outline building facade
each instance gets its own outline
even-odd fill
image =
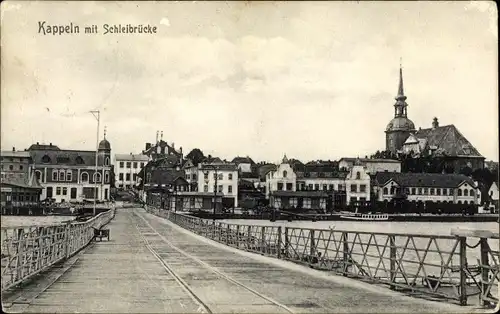
[[[73,202],[92,201],[95,199],[98,201],[106,201],[110,199],[111,165],[111,147],[109,142],[105,138],[98,144],[97,161],[97,168],[96,165],[96,151],[63,150],[51,143],[47,145],[37,143],[30,146],[28,151],[33,161],[32,167],[38,180],[43,188],[43,191],[41,196],[42,200],[50,199],[56,202]]]
[[[116,188],[126,190],[135,188],[139,184],[140,180],[138,175],[142,169],[146,165],[149,160],[148,156],[140,154],[131,154],[115,154],[114,166],[115,172],[115,184]]]
[[[366,171],[370,174],[374,174],[377,172],[382,172],[386,171],[391,172],[401,172],[401,162],[397,160],[387,159],[380,159],[358,158],[341,158],[339,161],[339,168],[342,169],[350,170],[358,160],[365,168],[366,166]]]
[[[217,193],[222,194],[222,202],[224,207],[231,208],[238,207],[238,168],[236,164],[223,162],[221,163],[202,163],[198,164],[196,176],[196,184],[198,192],[213,194],[215,186],[217,189]],[[195,182],[193,179],[191,182]]]
[[[39,183],[31,166],[32,160],[29,152],[23,151],[16,151],[14,147],[12,151],[2,151],[0,155],[1,177],[1,202],[2,214],[30,214],[35,210],[39,209],[42,188]]]
[[[374,184],[374,193],[379,201],[385,201],[389,202],[397,197],[402,197],[411,202],[427,202],[461,204],[480,204],[480,192],[477,183],[468,177],[463,175],[449,174],[413,173],[396,173],[380,172],[375,175]]]

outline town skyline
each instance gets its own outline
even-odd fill
[[[385,148],[385,128],[393,116],[401,57],[409,117],[417,128],[430,128],[433,117],[438,117],[440,125],[454,124],[487,160],[498,160],[498,101],[497,46],[496,11],[492,14],[487,2],[469,3],[253,3],[174,3],[120,4],[120,11],[112,13],[115,3],[72,3],[71,7],[59,4],[9,2],[10,10],[2,9],[2,106],[1,124],[2,150],[24,149],[37,142],[56,145],[63,149],[95,150],[96,141],[96,121],[88,111],[101,110],[100,140],[105,125],[113,153],[141,153],[146,142],[154,142],[157,129],[164,132],[163,139],[188,153],[196,147],[205,153],[230,160],[237,156],[249,156],[256,161],[276,162],[286,155],[303,161],[368,156]],[[38,20],[49,20],[48,11],[60,12],[51,23],[126,23],[151,23],[158,27],[158,34],[151,36],[43,36],[36,33]]]

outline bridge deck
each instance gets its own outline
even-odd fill
[[[161,218],[146,213],[141,209],[120,209],[109,226],[111,230],[111,241],[96,242],[67,263],[74,263],[66,271],[54,270],[58,275],[50,274],[25,288],[9,308],[4,309],[10,312],[115,312],[143,313],[162,312],[188,313],[201,312],[228,313],[291,313],[374,312],[378,313],[401,312],[471,312],[471,308],[413,298],[379,287],[336,276],[331,276],[290,263],[228,248],[190,233]],[[50,285],[47,278],[61,276]]]

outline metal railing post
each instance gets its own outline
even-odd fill
[[[480,301],[483,306],[489,306],[490,302],[484,299],[488,297],[485,291],[488,291],[488,287],[491,283],[489,281],[489,255],[488,257],[489,250],[489,246],[486,238],[480,238],[481,261],[480,270],[481,268],[481,288]]]
[[[240,248],[240,225],[238,225],[240,224],[236,225],[236,247],[239,248]]]
[[[347,276],[348,268],[350,263],[349,258],[349,253],[348,238],[348,234],[347,232],[343,232],[342,236],[343,242],[343,264],[344,262],[343,269],[343,276]]]
[[[310,235],[310,247],[309,254],[310,254],[309,258],[309,262],[310,264],[314,262],[313,261],[315,254],[315,240],[314,238],[315,234],[314,229],[311,229],[309,233]]]
[[[69,256],[70,254],[70,240],[71,242],[70,235],[70,229],[71,225],[69,224],[67,224],[65,228],[65,256],[66,260]]]
[[[226,228],[226,244],[229,245],[229,238],[230,228],[229,223]]]
[[[16,254],[17,254],[16,267],[16,281],[22,278],[23,274],[24,262],[24,253],[25,249],[24,236],[24,230],[21,228],[17,230],[17,241],[18,239]]]
[[[250,240],[252,240],[251,231],[251,226],[249,226],[251,225],[247,226],[247,250],[250,249],[250,245],[252,241]]]
[[[278,226],[277,231],[277,254],[277,258],[280,259],[281,259],[281,255],[282,239],[282,227],[280,226]]]
[[[466,281],[467,276],[466,269],[467,265],[466,246],[466,237],[459,237],[460,249],[460,293],[459,297],[460,305],[465,306],[463,305],[467,305]]]
[[[390,284],[391,282],[390,289],[395,291],[396,287],[394,284],[396,279],[396,253],[395,238],[394,234],[389,236],[390,240]]]
[[[265,235],[265,233],[266,227],[262,226],[264,227],[261,227],[261,253],[265,253],[266,251],[265,238],[266,240]]]
[[[285,242],[284,247],[285,259],[288,259],[289,255],[288,253],[289,247],[289,238],[288,233],[289,235],[289,228],[287,227],[285,227],[284,236],[285,234]]]

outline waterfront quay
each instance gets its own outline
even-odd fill
[[[110,241],[95,241],[57,267],[39,276],[19,289],[13,289],[2,294],[3,309],[8,312],[55,313],[61,312],[184,313],[202,312],[207,313],[327,313],[360,312],[379,313],[383,312],[412,313],[448,312],[453,313],[488,312],[478,305],[460,306],[452,302],[438,301],[410,296],[400,291],[394,291],[379,285],[366,283],[347,276],[339,276],[285,260],[272,257],[272,251],[254,243],[244,251],[242,243],[231,237],[231,228],[226,224],[211,229],[200,227],[204,222],[196,218],[148,208],[149,212],[141,208],[119,208],[110,223],[106,226],[110,231]],[[263,230],[254,225],[250,230]]]

